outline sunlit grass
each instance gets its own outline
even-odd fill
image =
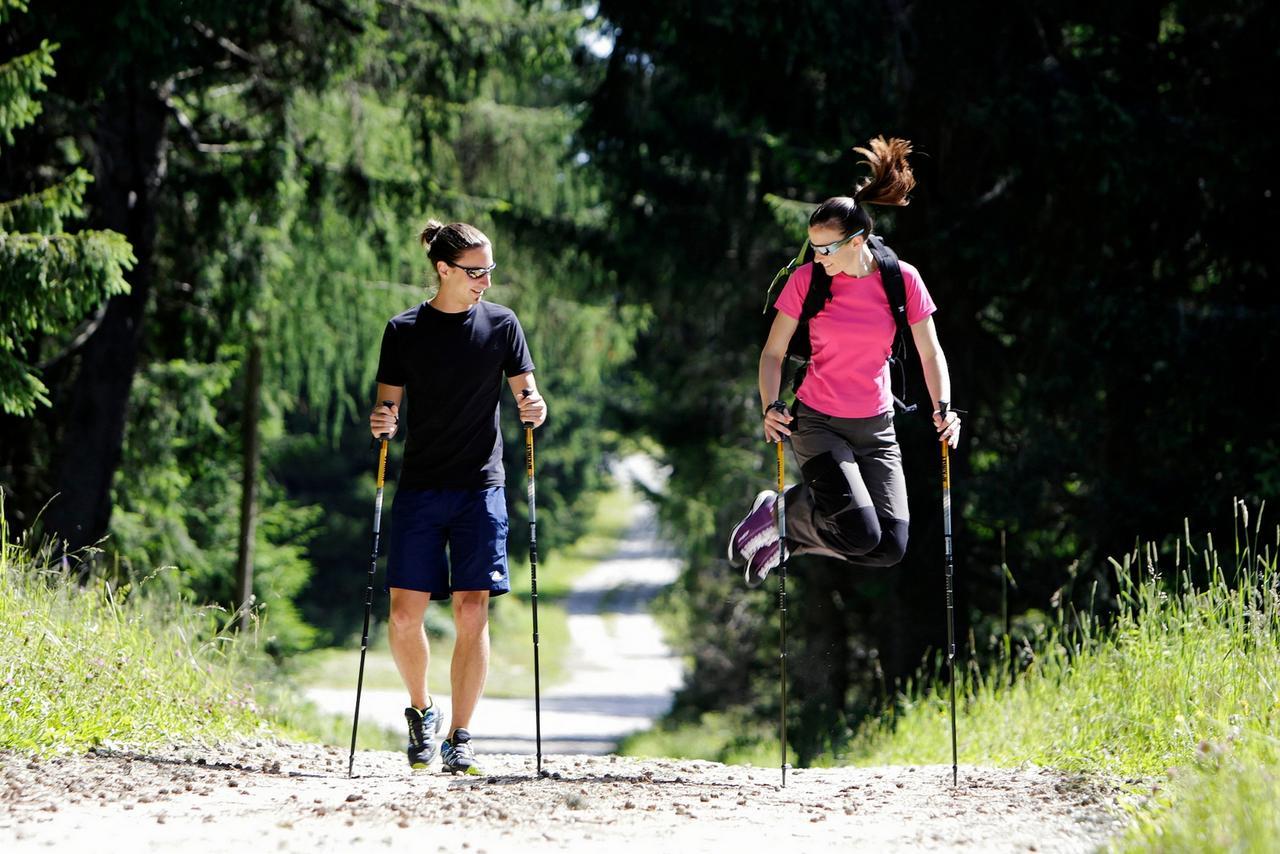
[[[293,739],[349,748],[352,728],[352,715],[350,711],[338,712],[322,711],[313,703],[289,695],[289,703],[280,702],[273,706],[273,720],[282,736]],[[381,725],[370,715],[362,713],[356,744],[357,749],[386,750],[399,752],[404,750],[404,733],[400,728],[390,729]]]
[[[662,724],[650,730],[627,736],[616,750],[621,755],[650,758],[699,759],[737,765],[751,765],[759,767],[780,766],[781,752],[777,730],[737,712],[709,712],[701,715],[696,723]]]
[[[152,595],[146,585],[114,587],[99,578],[80,583],[44,552],[11,543],[0,505],[0,748],[40,753],[84,749],[108,743],[147,745],[167,740],[242,737],[267,731],[266,715],[254,690],[255,653],[252,643],[235,642],[226,632],[229,616],[219,609],[194,607],[160,591]]]
[[[1259,549],[1261,528],[1249,531],[1243,508],[1234,566],[1224,567],[1211,543],[1197,549],[1188,533],[1170,557],[1150,547],[1115,564],[1116,610],[1104,624],[1088,616],[1073,622],[1060,613],[1057,628],[1035,647],[1029,667],[1012,677],[1007,662],[990,672],[970,672],[962,683],[958,721],[960,762],[1002,765],[1028,763],[1140,781],[1136,791],[1149,795],[1135,810],[1135,824],[1120,847],[1184,851],[1271,851],[1280,830],[1280,586],[1275,543]],[[858,764],[951,762],[946,682],[938,680],[905,696],[895,712],[863,729],[851,752]],[[1193,569],[1208,582],[1197,587],[1190,582]]]

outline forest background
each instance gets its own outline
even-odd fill
[[[723,559],[723,535],[773,470],[760,435],[754,369],[765,330],[763,289],[799,242],[807,205],[850,190],[861,173],[851,148],[880,133],[912,139],[919,186],[909,207],[878,216],[877,228],[929,283],[967,432],[954,462],[961,655],[980,661],[1026,647],[1058,609],[1105,609],[1115,595],[1106,562],[1142,541],[1172,543],[1189,523],[1229,543],[1234,499],[1254,508],[1280,491],[1280,449],[1268,377],[1277,375],[1274,147],[1257,123],[1275,109],[1280,15],[1263,2],[979,5],[879,2],[602,2],[585,6],[510,0],[0,3],[0,486],[13,535],[65,540],[69,568],[87,557],[107,572],[158,576],[194,598],[235,606],[250,583],[279,656],[351,639],[361,620],[373,463],[365,420],[384,320],[431,294],[417,233],[428,216],[474,222],[491,235],[499,267],[491,297],[521,314],[553,417],[539,433],[540,539],[548,550],[573,540],[605,479],[606,455],[643,436],[672,470],[661,513],[686,567],[664,604],[693,670],[672,717],[689,722],[715,710],[746,732],[777,718],[775,600],[745,588]],[[791,732],[799,763],[841,751],[856,727],[941,647],[945,637],[937,447],[923,418],[898,418],[911,488],[912,544],[902,566],[874,574],[822,560],[796,560],[792,574]],[[524,536],[519,435],[513,412],[505,419],[515,554]]]

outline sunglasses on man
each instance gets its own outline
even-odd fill
[[[474,280],[481,279],[490,274],[496,269],[496,264],[492,264],[484,267],[468,267],[445,261],[448,265],[464,271],[467,276]]]

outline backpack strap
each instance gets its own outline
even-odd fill
[[[803,302],[799,322],[807,327],[808,322],[821,311],[832,298],[831,279],[823,266],[814,260],[812,251],[807,261],[812,262],[810,284]]]
[[[896,329],[895,338],[889,359],[890,365],[897,363],[903,392],[901,400],[897,395],[893,395],[895,404],[906,414],[916,411],[917,405],[907,403],[905,358],[906,348],[914,344],[907,313],[905,283],[898,257],[883,241],[879,236],[872,234],[866,241],[880,270],[882,281]]]
[[[906,305],[905,283],[898,257],[883,241],[879,236],[873,234],[868,239],[867,243],[881,271],[883,284],[898,334],[909,339],[911,334]]]

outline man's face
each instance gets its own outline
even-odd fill
[[[492,247],[488,244],[471,248],[462,253],[454,263],[436,262],[440,278],[440,295],[454,304],[473,305],[478,303],[492,283],[490,274],[493,264]]]

